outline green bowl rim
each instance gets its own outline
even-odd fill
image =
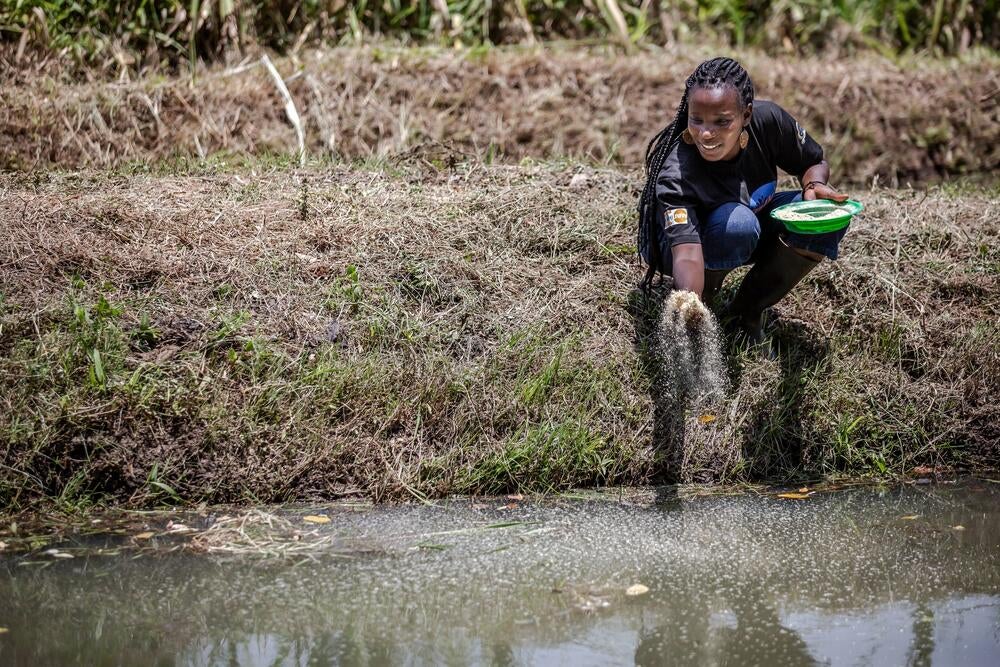
[[[817,234],[838,231],[849,224],[853,216],[864,210],[864,206],[862,202],[855,200],[849,199],[839,203],[832,202],[836,204],[849,207],[851,210],[847,213],[838,217],[820,221],[804,221],[800,220],[792,221],[782,219],[778,214],[784,210],[791,210],[804,206],[814,204],[816,200],[802,200],[777,207],[770,212],[770,216],[783,224],[791,231],[804,234]]]

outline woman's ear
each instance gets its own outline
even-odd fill
[[[744,111],[743,122],[744,127],[749,126],[751,121],[753,104],[752,102],[747,104]]]

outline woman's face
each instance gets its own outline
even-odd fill
[[[747,104],[745,108],[741,109],[737,92],[733,87],[728,86],[707,88],[696,87],[689,90],[688,129],[701,156],[708,161],[730,160],[739,154],[739,136],[750,119],[751,105]]]

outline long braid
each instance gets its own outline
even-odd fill
[[[649,141],[645,155],[646,181],[638,205],[639,220],[638,231],[638,249],[646,248],[649,268],[640,285],[644,289],[651,287],[656,273],[660,271],[659,223],[656,219],[656,182],[667,158],[677,144],[688,123],[688,103],[690,90],[695,87],[710,87],[733,86],[739,95],[741,109],[754,100],[755,90],[748,73],[738,62],[730,58],[718,57],[701,63],[686,80],[684,91],[673,120]]]

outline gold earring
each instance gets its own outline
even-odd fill
[[[694,144],[694,140],[689,130],[690,129],[685,128],[681,134],[681,138],[686,144],[690,145]]]
[[[741,150],[746,148],[747,144],[748,146],[749,136],[748,131],[744,129],[741,133],[739,137],[739,146]]]

